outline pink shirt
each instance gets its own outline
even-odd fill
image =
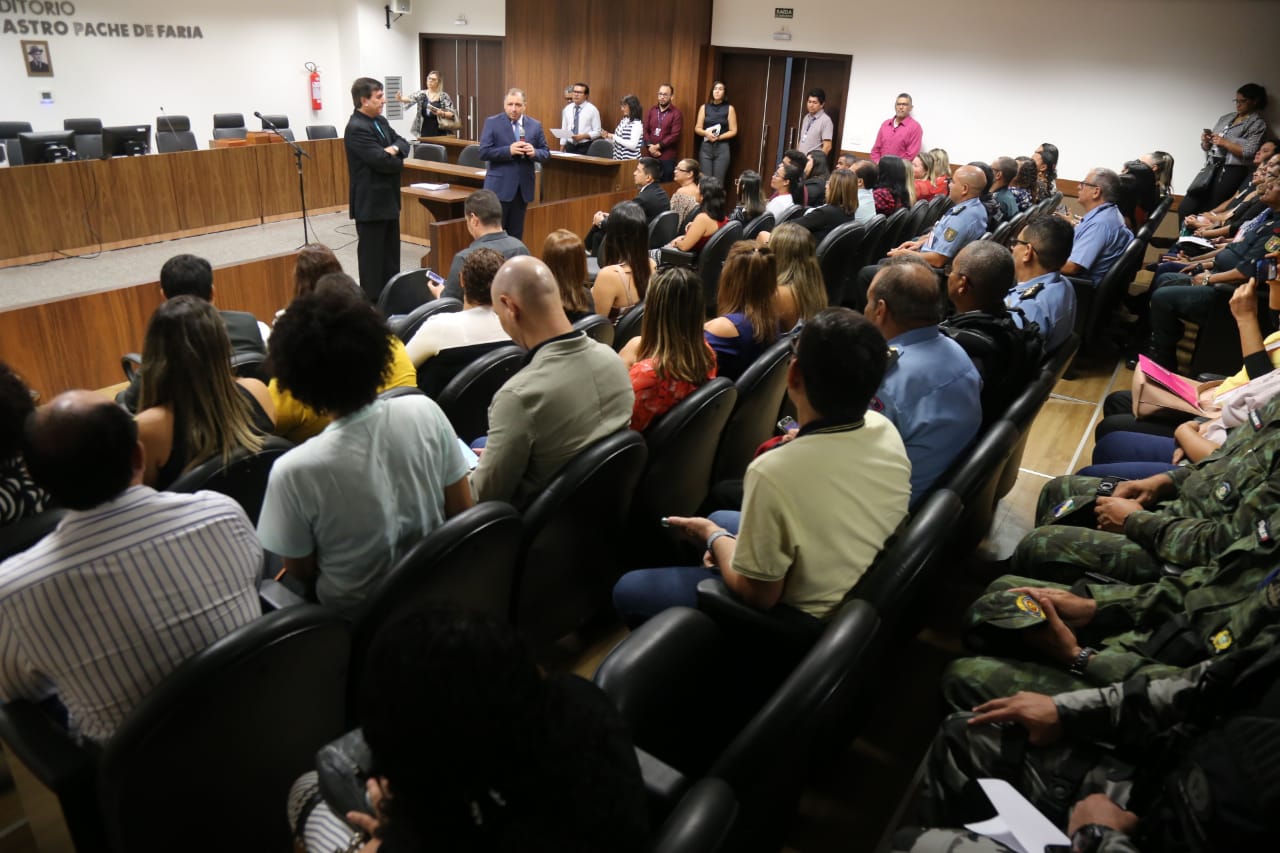
[[[878,162],[882,156],[891,155],[910,161],[919,153],[922,137],[922,129],[919,123],[908,115],[900,124],[895,126],[893,118],[888,119],[881,125],[870,153],[871,160]]]

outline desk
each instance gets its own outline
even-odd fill
[[[550,160],[543,164],[540,192],[534,198],[544,203],[566,200],[579,196],[620,191],[634,187],[633,174],[637,160],[618,161],[613,159],[571,154],[552,149]],[[455,164],[460,151],[475,142],[450,136],[424,137],[420,141],[443,145],[451,162]]]
[[[414,187],[404,187],[401,191],[403,196],[417,200],[430,214],[433,220],[445,220],[463,218],[463,203],[476,189],[469,187],[455,187],[451,186],[445,189],[436,190]]]
[[[433,221],[461,218],[461,203],[467,195],[483,187],[485,169],[406,157],[401,175],[401,195],[414,195],[422,204],[402,204],[400,216],[401,240],[429,247],[428,230]],[[422,182],[450,183],[447,193],[451,191],[464,193],[460,198],[454,199],[439,195],[440,191],[414,190],[408,185]],[[437,194],[423,197],[424,191]]]

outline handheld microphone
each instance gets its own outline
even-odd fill
[[[526,135],[525,130],[523,126],[523,122],[521,121],[517,124],[518,130],[518,141],[522,143],[526,141]],[[528,155],[522,154],[518,156],[527,157]]]

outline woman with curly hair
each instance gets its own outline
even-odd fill
[[[184,471],[216,455],[227,461],[238,448],[256,452],[274,427],[274,407],[266,385],[257,379],[235,377],[230,369],[231,346],[223,320],[212,304],[195,296],[177,296],[162,303],[149,322],[144,342],[141,367],[138,423],[139,439],[145,450],[144,483],[161,490],[169,487]]]
[[[1058,147],[1050,143],[1043,143],[1033,151],[1033,157],[1037,170],[1037,177],[1032,196],[1035,204],[1057,192],[1056,181],[1057,176],[1056,169],[1059,157]]]
[[[22,457],[22,445],[24,421],[36,409],[31,392],[16,373],[6,363],[0,362],[0,527],[37,514],[48,507],[49,496],[32,481]]]

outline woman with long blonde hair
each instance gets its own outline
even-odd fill
[[[781,330],[775,296],[777,285],[776,259],[772,250],[753,241],[739,241],[730,249],[719,279],[718,316],[704,324],[704,334],[708,343],[716,353],[718,374],[736,380],[761,352],[778,338]]]
[[[144,483],[163,490],[189,468],[217,455],[226,461],[240,447],[256,452],[274,426],[274,408],[266,386],[257,379],[235,377],[230,369],[231,347],[222,318],[211,303],[193,296],[178,296],[162,303],[149,322],[144,342],[137,421],[140,439],[145,451]]]
[[[816,258],[814,235],[799,223],[785,223],[773,232],[769,244],[776,258],[777,280],[776,302],[782,329],[791,329],[798,322],[807,320],[828,307],[828,297],[821,269]]]
[[[646,300],[641,333],[624,347],[620,355],[628,365],[635,398],[631,428],[641,431],[708,380],[716,376],[716,356],[702,334],[704,307],[701,280],[690,268],[674,267],[659,272],[650,283]]]

